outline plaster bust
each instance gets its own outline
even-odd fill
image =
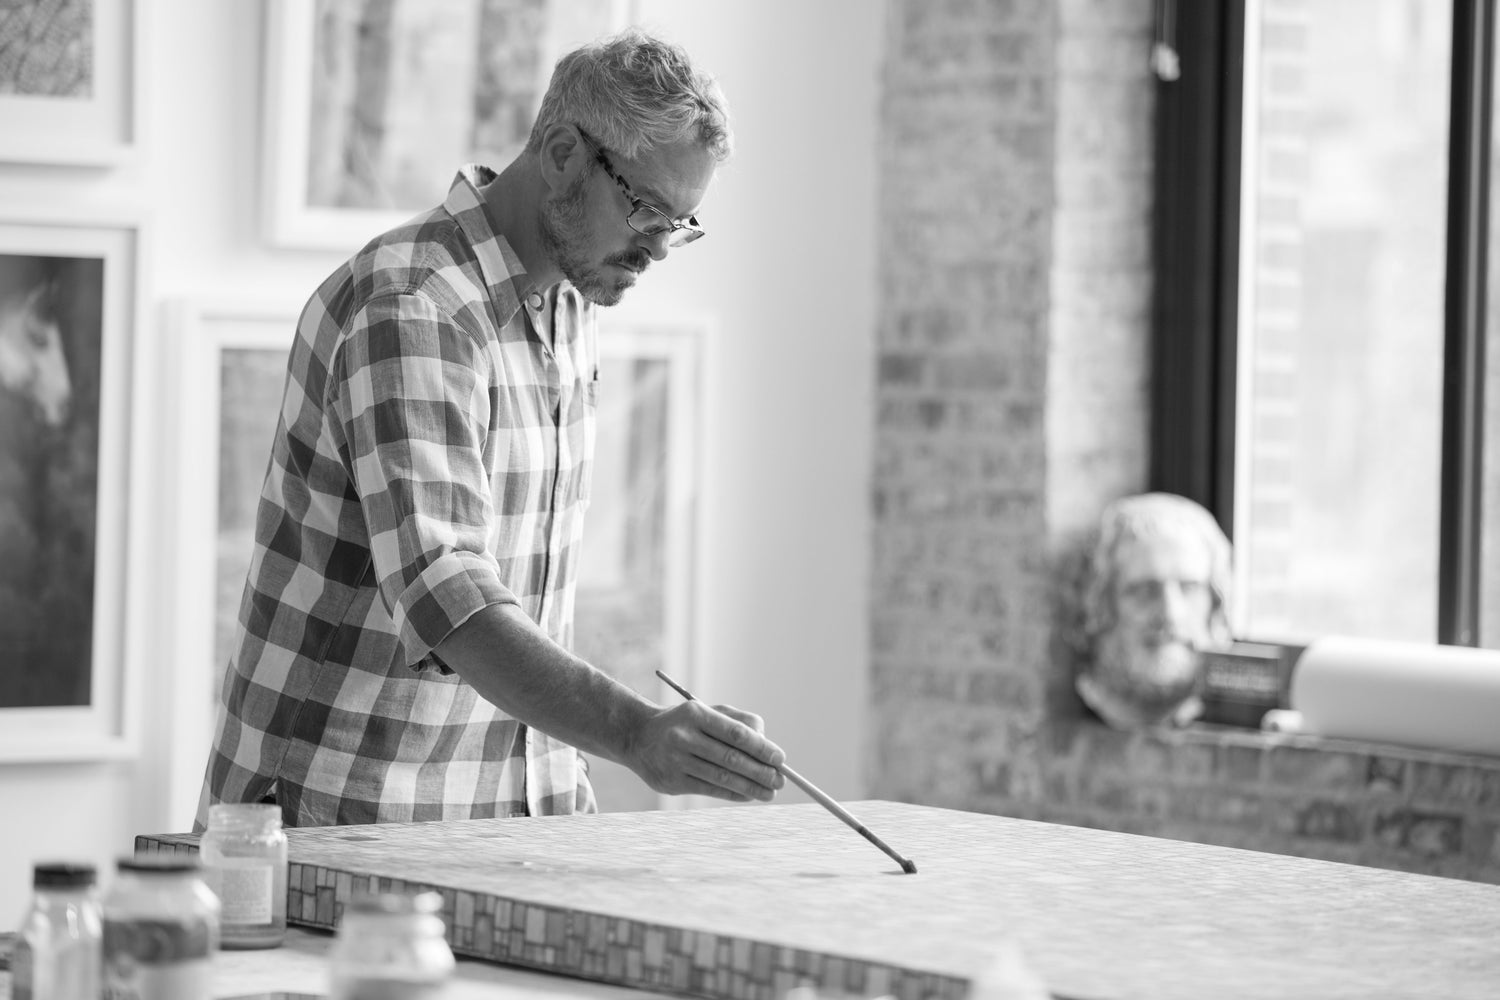
[[[1226,607],[1230,582],[1230,544],[1212,515],[1197,503],[1175,494],[1147,493],[1116,500],[1101,515],[1097,540],[1090,552],[1082,598],[1085,661],[1074,682],[1079,696],[1104,722],[1119,728],[1188,723],[1203,711],[1199,696],[1202,650],[1227,647],[1231,641]]]

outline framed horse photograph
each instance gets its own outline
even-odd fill
[[[149,0],[10,0],[0,4],[0,161],[83,166],[115,166],[127,160],[139,142],[139,94],[144,64],[142,19]]]
[[[269,0],[265,48],[263,204],[267,240],[273,245],[354,251],[378,233],[440,203],[460,166],[480,162],[499,171],[523,148],[557,58],[578,45],[626,27],[631,0]]]
[[[140,458],[143,401],[137,389],[146,370],[137,344],[141,236],[137,223],[104,224],[94,212],[85,223],[44,220],[0,208],[0,761],[102,759],[131,753],[131,677],[142,643],[140,618],[149,595],[131,581],[145,560],[128,558],[132,545],[142,545],[143,492],[149,487]]]

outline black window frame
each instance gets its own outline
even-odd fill
[[[1154,267],[1149,488],[1184,495],[1206,506],[1233,540],[1241,151],[1246,0],[1158,0],[1158,41],[1177,51],[1178,76],[1157,81],[1153,242]],[[1496,0],[1453,0],[1439,524],[1438,643],[1476,647],[1479,643],[1487,249],[1489,237],[1489,180]]]

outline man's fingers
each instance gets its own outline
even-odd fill
[[[737,776],[768,790],[780,789],[785,783],[784,777],[775,768],[762,764],[744,753],[718,741],[708,739],[697,749],[696,754],[699,758],[720,771]]]
[[[682,794],[696,794],[723,800],[742,803],[752,801],[749,797],[735,793],[719,786],[706,782],[699,778],[688,775],[683,778],[687,786],[682,790]]]
[[[718,797],[737,797],[744,800],[770,801],[774,796],[774,789],[710,760],[695,756],[688,762],[684,769],[688,778],[718,789]]]
[[[714,710],[735,720],[751,728],[758,734],[764,734],[764,722],[762,718],[754,713],[738,709],[733,706],[720,704],[712,706]]]
[[[733,715],[694,700],[661,712],[646,735],[638,761],[630,765],[652,789],[671,794],[702,794],[732,801],[771,800],[787,780],[775,767],[785,760],[784,752],[758,732],[755,726],[763,726],[758,717],[732,709]]]
[[[718,706],[707,711],[701,727],[705,732],[719,741],[737,749],[754,759],[773,768],[783,763],[786,756],[779,746],[764,737],[758,729],[725,711],[730,706]],[[763,727],[760,717],[734,710],[736,716],[748,716]]]

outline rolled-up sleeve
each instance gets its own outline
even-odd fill
[[[418,666],[452,631],[483,607],[518,601],[502,581],[488,544],[494,513],[483,453],[491,411],[490,380],[492,361],[481,343],[419,293],[377,296],[351,320],[330,381],[330,413],[366,521],[379,594],[399,634],[409,665]]]

